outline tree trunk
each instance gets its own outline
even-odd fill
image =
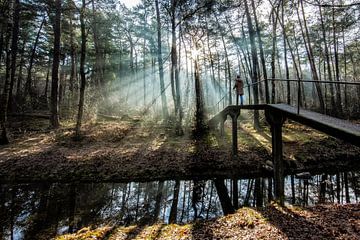
[[[71,63],[70,76],[69,82],[70,100],[70,106],[72,106],[74,102],[74,85],[77,77],[77,73],[76,54],[76,47],[74,41],[74,35],[73,26],[72,17],[70,17],[70,59]]]
[[[263,48],[263,43],[262,41],[260,29],[257,17],[256,10],[254,2],[254,0],[251,0],[254,16],[256,31],[260,52],[260,58],[262,66],[263,75],[265,84],[265,99],[266,103],[270,103],[269,94],[269,90],[267,74],[265,58],[265,56]]]
[[[45,22],[45,17],[44,17],[39,27],[35,40],[32,50],[31,55],[29,60],[29,64],[27,76],[25,86],[25,96],[28,95],[32,95],[31,89],[32,85],[32,78],[31,73],[32,75],[32,69],[36,52],[36,50],[40,36],[41,31],[43,26]],[[59,34],[61,34],[60,31],[59,29]],[[55,27],[54,29],[54,34],[55,32]],[[60,29],[60,26],[59,27]]]
[[[333,81],[332,77],[329,50],[326,38],[326,34],[325,27],[323,19],[322,8],[319,6],[321,25],[322,30],[322,34],[324,45],[325,56],[327,69],[327,77],[329,81]],[[333,108],[335,105],[336,107],[335,102],[334,89],[333,84],[330,84],[330,95],[331,107]]]
[[[336,35],[335,16],[335,10],[333,6],[332,11],[333,31],[333,40],[334,48],[335,68],[335,77],[337,82],[341,81],[340,80],[339,58],[338,55],[338,40]],[[343,112],[341,98],[341,91],[340,84],[336,84],[336,109],[337,115],[342,115]]]
[[[287,55],[287,49],[286,38],[287,40],[286,28],[284,27],[282,30],[283,36],[284,54],[285,72],[285,78],[287,79],[291,78],[289,76],[289,71]],[[287,92],[287,104],[291,105],[291,93],[290,82],[288,81],[286,82]],[[282,24],[285,26],[284,15],[284,9],[285,1],[282,1],[281,12],[282,20]]]
[[[247,19],[248,26],[250,39],[251,48],[252,64],[252,79],[253,85],[254,105],[259,104],[258,83],[257,85],[258,79],[258,74],[257,69],[258,61],[257,52],[255,44],[255,33],[253,27],[252,22],[249,11],[247,0],[245,0],[245,11]],[[254,113],[254,126],[256,129],[260,129],[259,111],[255,110]]]
[[[19,0],[14,0],[14,4],[13,23],[12,35],[11,52],[11,73],[10,86],[9,93],[8,110],[11,109],[12,101],[12,94],[15,81],[16,64],[18,48],[18,40],[19,30],[20,10],[20,4]]]
[[[196,113],[195,120],[196,118],[196,132],[199,134],[203,133],[204,125],[204,115],[203,96],[202,87],[200,79],[200,73],[198,61],[198,57],[196,55],[194,62],[194,66],[195,70],[194,75],[195,85]]]
[[[80,18],[81,36],[81,40],[80,71],[80,96],[79,100],[78,113],[76,126],[75,133],[76,138],[80,138],[80,131],[82,120],[84,105],[85,92],[86,82],[85,70],[86,46],[86,42],[85,21],[84,17],[86,5],[85,0],[82,0],[82,7],[80,11]]]
[[[307,29],[307,24],[305,16],[305,14],[302,1],[299,1],[301,6],[302,11],[302,15],[304,23],[304,28],[302,25],[300,18],[298,7],[296,8],[297,10],[298,19],[301,27],[306,50],[308,57],[310,65],[313,78],[314,81],[318,81],[315,84],[316,89],[319,100],[320,110],[323,114],[325,110],[325,105],[322,93],[321,87],[319,81],[318,83],[319,79],[317,72],[315,64],[314,57],[311,45],[308,28]],[[305,33],[304,34],[303,28],[305,29]]]
[[[5,74],[5,78],[4,89],[1,95],[0,104],[0,145],[4,145],[9,143],[7,132],[6,123],[7,125],[7,108],[9,99],[10,85],[10,69],[11,63],[10,58],[9,41],[11,34],[11,29],[8,25],[7,34],[6,32],[5,49],[6,54],[5,67],[6,65]]]
[[[20,61],[19,65],[19,69],[17,81],[16,90],[16,97],[19,98],[21,93],[21,87],[23,76],[23,72],[24,60],[25,48],[26,42],[24,38],[21,53]]]
[[[59,75],[60,53],[60,48],[61,26],[61,0],[55,0],[55,21],[53,27],[54,35],[53,58],[52,75],[51,98],[51,112],[50,123],[52,128],[57,128],[60,126],[59,119],[59,110],[58,97],[59,79]]]
[[[175,100],[175,106],[176,128],[176,134],[179,135],[183,135],[184,133],[182,127],[182,119],[181,98],[180,83],[179,78],[179,74],[177,58],[176,34],[176,14],[177,0],[171,0],[171,31],[172,35],[171,56],[171,74],[174,84],[175,94],[174,98]]]
[[[162,109],[163,117],[164,119],[168,118],[169,113],[168,112],[166,96],[165,92],[164,75],[163,62],[162,55],[162,51],[161,32],[161,25],[160,16],[159,5],[158,0],[155,0],[156,15],[157,23],[157,49],[158,65],[159,69],[160,87],[161,95]]]
[[[271,67],[272,89],[271,98],[271,102],[273,105],[276,101],[275,102],[276,93],[275,88],[276,90],[275,82],[274,78],[276,77],[275,59],[276,53],[276,41],[277,37],[276,35],[277,17],[274,15],[278,15],[276,13],[272,13],[272,25],[273,23],[272,32],[272,44],[271,63]],[[277,11],[274,7],[273,10],[273,11]]]

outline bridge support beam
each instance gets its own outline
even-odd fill
[[[272,155],[274,167],[274,192],[275,198],[282,206],[284,203],[284,171],[282,137],[282,126],[286,119],[282,113],[278,111],[270,110],[266,110],[265,113],[267,122],[271,125],[272,143]]]
[[[237,129],[238,131],[237,122],[238,118],[240,114],[240,109],[238,109],[231,112],[230,111],[230,115],[232,119],[232,152],[235,157],[238,153],[238,138]]]

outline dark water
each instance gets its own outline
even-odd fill
[[[229,202],[236,206],[234,198],[238,200],[238,207],[246,205],[253,206],[265,204],[269,199],[269,179],[248,179],[246,180],[218,180],[216,185],[214,180],[149,182],[141,183],[96,183],[66,184],[52,183],[30,184],[2,184],[0,190],[0,233],[1,239],[41,239],[43,235],[46,239],[56,235],[76,231],[85,226],[107,224],[105,223],[127,225],[134,223],[144,224],[159,220],[167,223],[172,220],[178,223],[190,222],[196,218],[208,219],[223,215],[223,207]],[[327,202],[358,202],[360,195],[360,173],[341,173],[337,175],[313,176],[308,179],[286,177],[285,185],[286,203],[293,203],[301,205],[312,205],[317,203],[321,200]]]

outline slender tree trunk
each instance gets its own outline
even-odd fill
[[[23,46],[22,47],[20,61],[19,65],[19,69],[17,81],[16,88],[16,97],[19,98],[21,93],[21,87],[23,76],[23,72],[24,60],[25,48],[26,42],[24,38],[23,42]]]
[[[251,0],[254,16],[256,31],[256,35],[257,35],[260,52],[260,58],[262,66],[262,70],[265,84],[265,99],[266,103],[270,103],[269,92],[268,80],[267,73],[265,58],[265,56],[263,46],[263,41],[262,41],[260,29],[257,17],[255,5],[254,0]]]
[[[326,38],[326,34],[325,27],[323,19],[322,9],[323,8],[319,7],[321,24],[322,30],[322,34],[324,45],[325,56],[327,69],[327,77],[329,81],[333,81],[332,77],[329,50]],[[330,95],[331,107],[333,108],[335,105],[336,107],[335,102],[334,89],[333,84],[330,84]]]
[[[51,58],[49,57],[48,65],[47,70],[46,81],[44,93],[44,96],[48,103],[48,94],[49,78],[50,72],[51,62]]]
[[[163,65],[162,52],[161,32],[161,24],[159,6],[158,0],[155,0],[156,15],[157,23],[157,53],[159,70],[160,86],[161,95],[162,109],[163,117],[164,119],[168,118],[169,113],[168,112],[166,96],[165,92],[164,75]]]
[[[29,61],[29,65],[28,69],[27,76],[25,84],[25,96],[28,95],[32,95],[31,89],[32,85],[32,69],[35,57],[36,51],[36,50],[40,36],[41,31],[43,26],[45,22],[45,17],[44,17],[39,27],[31,53]],[[55,29],[54,30],[55,32]]]
[[[60,126],[59,119],[59,108],[58,97],[59,79],[59,75],[60,53],[60,48],[61,26],[61,0],[55,0],[55,21],[53,26],[54,36],[53,58],[52,75],[51,98],[51,112],[50,123],[52,128],[57,128]]]
[[[258,74],[257,69],[258,61],[256,48],[255,43],[255,33],[253,27],[252,22],[249,11],[247,0],[245,0],[245,11],[247,19],[248,26],[250,39],[251,48],[252,64],[252,78],[253,84],[254,104],[259,104],[258,83],[257,85],[258,79]],[[254,112],[254,126],[256,129],[260,129],[260,126],[259,113],[256,109]]]
[[[271,102],[273,104],[275,103],[276,91],[275,80],[274,80],[276,77],[275,58],[276,54],[276,40],[277,38],[276,33],[277,19],[275,15],[277,13],[272,13],[272,25],[273,23],[272,32],[272,44],[271,63],[271,77],[273,80],[271,81],[272,85]],[[277,11],[274,7],[273,10],[273,11]]]
[[[342,28],[343,52],[344,71],[344,81],[347,81],[347,53],[346,48],[345,35],[345,31],[343,26]],[[348,97],[348,86],[349,85],[345,84],[344,89],[344,105],[345,111],[349,114]]]
[[[86,5],[85,0],[82,0],[82,7],[80,11],[80,16],[81,36],[81,40],[80,71],[80,77],[81,81],[80,86],[80,96],[79,100],[78,113],[76,126],[75,133],[76,138],[80,138],[80,131],[82,120],[84,105],[85,92],[86,82],[85,70],[86,46],[86,42],[85,21],[84,17]]]
[[[70,17],[70,59],[71,63],[70,76],[69,83],[70,99],[70,103],[71,107],[73,105],[74,97],[74,86],[76,79],[77,74],[76,59],[76,47],[74,41],[74,35],[73,26],[72,17]]]
[[[96,93],[97,101],[99,101],[101,97],[104,97],[104,82],[102,68],[104,64],[103,53],[103,49],[100,38],[100,34],[98,30],[98,21],[99,17],[97,16],[98,12],[96,11],[95,0],[91,0],[92,6],[92,27],[93,37],[95,52],[95,57],[94,74],[95,84],[98,88],[98,90]],[[132,54],[134,49],[132,44],[131,50]],[[133,65],[133,56],[132,58],[131,56],[132,60],[131,64]]]
[[[0,104],[0,145],[4,145],[9,143],[7,132],[6,123],[7,125],[7,108],[9,99],[10,85],[10,69],[11,63],[10,58],[9,41],[11,33],[11,29],[8,25],[7,30],[5,44],[6,45],[5,50],[6,54],[5,67],[6,67],[5,72],[5,78],[4,89],[1,95]]]
[[[339,58],[338,55],[338,42],[336,34],[335,17],[335,10],[333,6],[332,11],[333,31],[333,40],[334,48],[335,68],[335,77],[337,82],[341,81],[340,80]],[[340,84],[337,84],[335,85],[336,89],[336,112],[339,114],[337,115],[342,115],[343,112],[341,98],[341,91]]]
[[[198,57],[195,57],[194,64],[195,70],[194,75],[195,85],[196,113],[196,117],[195,115],[196,121],[196,129],[197,133],[201,134],[203,132],[204,126],[204,112],[203,99],[203,95],[202,86],[200,78],[200,73],[198,61]]]
[[[287,40],[286,28],[283,28],[282,30],[283,36],[284,54],[285,72],[285,78],[288,79],[290,78],[289,73],[288,61],[287,56],[287,49],[286,38]],[[291,93],[290,82],[288,81],[286,82],[287,92],[287,104],[291,105]],[[284,9],[285,1],[282,1],[281,9],[282,23],[283,24],[285,25],[284,16]]]
[[[315,85],[317,93],[319,99],[320,109],[320,110],[323,114],[325,110],[325,105],[322,93],[321,87],[319,81],[318,83],[319,79],[317,72],[315,64],[314,57],[311,45],[310,36],[309,38],[309,33],[305,16],[305,14],[302,1],[300,1],[300,3],[302,11],[302,15],[304,23],[304,27],[303,27],[300,19],[298,7],[297,9],[297,13],[301,29],[302,29],[302,33],[307,53],[312,73],[313,79],[318,82],[316,82]],[[303,28],[305,29],[305,33],[304,34]],[[307,39],[307,43],[306,45],[306,41]]]
[[[171,70],[172,74],[171,75],[174,83],[175,93],[175,106],[176,128],[176,134],[179,135],[183,135],[184,133],[182,127],[182,118],[181,97],[180,82],[179,78],[179,74],[177,58],[177,53],[176,32],[176,16],[177,0],[171,0],[171,31],[172,35],[171,56]]]

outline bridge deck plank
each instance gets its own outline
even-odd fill
[[[227,107],[217,115],[217,119],[224,114],[228,114],[230,112],[238,111],[242,109],[257,110],[272,110],[279,111],[283,114],[288,118],[323,132],[331,136],[350,142],[355,145],[360,146],[360,125],[348,121],[307,110],[301,109],[298,115],[297,108],[286,104],[260,104],[258,105],[244,105],[238,106],[232,105]],[[216,121],[215,117],[213,120]]]
[[[360,125],[350,122],[350,121],[337,118],[318,113],[313,111],[305,110],[301,109],[298,116],[297,112],[297,108],[295,107],[290,106],[286,104],[270,104],[269,107],[271,108],[280,110],[293,118],[295,114],[298,118],[303,118],[314,122],[314,123],[326,125],[330,128],[337,129],[351,134],[360,137]]]

